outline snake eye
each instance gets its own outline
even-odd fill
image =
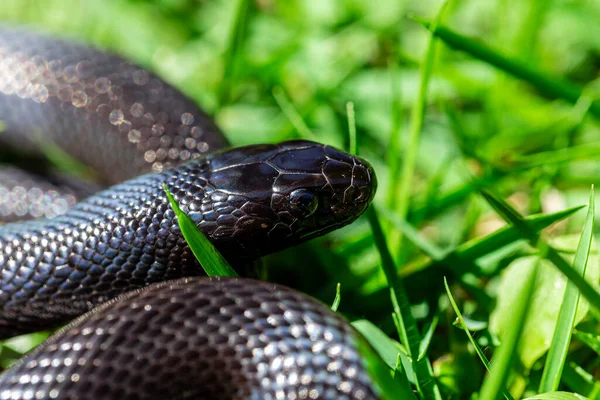
[[[299,189],[292,192],[289,197],[289,206],[292,211],[295,211],[300,213],[302,217],[307,217],[311,215],[316,211],[318,204],[318,199],[310,191],[303,189]]]

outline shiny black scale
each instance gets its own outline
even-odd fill
[[[185,242],[163,189],[164,183],[183,209],[226,256],[252,258],[293,245],[351,222],[363,212],[373,197],[376,185],[372,169],[365,161],[320,144],[304,141],[291,141],[276,145],[254,145],[218,153],[162,173],[144,175],[104,191],[76,205],[62,217],[0,226],[0,336],[8,336],[60,324],[125,291],[167,279],[204,274]],[[312,198],[316,205],[310,212],[298,208],[294,198],[299,189]]]
[[[60,332],[0,377],[0,399],[55,398],[74,400],[95,399],[198,399],[265,400],[288,399],[371,400],[379,398],[358,350],[358,341],[363,339],[345,321],[322,305],[296,292],[276,285],[246,279],[224,278],[185,278],[180,280],[156,284],[145,290],[126,294],[118,300],[104,305]]]
[[[55,326],[121,294],[121,298],[94,309],[0,377],[0,399],[162,399],[166,398],[227,399],[377,399],[372,383],[357,354],[356,343],[360,338],[348,325],[324,307],[292,291],[248,280],[185,279],[169,283],[156,282],[203,273],[182,237],[162,187],[166,185],[180,205],[227,258],[253,258],[295,244],[352,222],[366,209],[376,190],[376,178],[368,162],[323,145],[305,141],[249,146],[213,154],[227,143],[220,131],[194,103],[159,78],[121,58],[88,47],[15,28],[0,26],[0,117],[8,129],[0,135],[0,151],[10,147],[35,154],[40,132],[72,156],[91,166],[102,178],[100,184],[118,184],[74,205],[66,214],[49,219],[0,226],[0,338]],[[1,221],[32,218],[40,212],[36,179],[0,180]],[[77,192],[77,201],[88,195]],[[14,197],[22,201],[14,208]]]

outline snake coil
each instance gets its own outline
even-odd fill
[[[203,271],[182,236],[162,187],[166,185],[185,212],[228,260],[250,260],[315,237],[354,221],[367,208],[377,188],[373,168],[363,159],[315,142],[291,141],[273,145],[256,145],[222,150],[228,142],[208,117],[183,95],[153,74],[116,56],[82,45],[11,27],[0,27],[0,118],[8,128],[0,136],[4,149],[18,150],[26,159],[38,159],[41,145],[52,143],[92,168],[99,177],[95,185],[110,187],[90,196],[91,186],[60,177],[48,168],[21,170],[0,166],[0,219],[13,222],[0,227],[0,337],[54,327],[80,316],[0,376],[0,399],[377,399],[379,394],[358,351],[362,339],[345,321],[320,304],[290,289],[248,279],[202,279]]]

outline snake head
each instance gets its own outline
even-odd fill
[[[296,140],[273,145],[252,145],[210,155],[206,160],[199,178],[178,186],[187,193],[181,205],[196,224],[219,248],[229,254],[237,254],[242,258],[253,257],[279,250],[331,231],[354,221],[367,208],[374,196],[377,185],[374,170],[367,161],[329,146],[308,141]]]

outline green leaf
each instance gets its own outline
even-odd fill
[[[200,263],[209,277],[218,276],[238,276],[235,271],[193,222],[179,207],[166,185],[164,185],[164,190],[177,217],[179,226],[185,239],[196,258]]]
[[[45,332],[39,332],[18,336],[8,339],[1,344],[0,349],[0,367],[5,369],[21,358],[28,352],[48,338],[51,332],[43,331]]]
[[[273,90],[273,95],[277,103],[287,118],[294,127],[301,138],[311,140],[318,140],[301,116],[293,104],[289,99],[281,87],[275,87]]]
[[[349,144],[349,152],[352,154],[358,155],[358,150],[357,135],[355,115],[354,106],[354,102],[348,102],[346,105],[347,116],[348,122]]]
[[[433,243],[428,240],[415,228],[408,222],[393,211],[384,209],[381,213],[382,217],[389,222],[401,232],[412,243],[434,260],[440,260],[445,256],[445,252]]]
[[[512,223],[529,242],[531,246],[536,247],[543,244],[547,249],[547,257],[567,278],[573,282],[588,301],[592,307],[592,311],[598,316],[600,316],[600,293],[585,280],[582,275],[575,271],[555,249],[549,246],[542,241],[537,233],[530,229],[524,221],[523,217],[512,207],[502,200],[486,190],[480,188],[480,193],[493,208],[508,222]]]
[[[238,0],[235,10],[235,14],[228,42],[227,48],[224,54],[224,61],[223,59],[224,69],[223,78],[217,94],[218,102],[220,107],[228,103],[231,97],[231,92],[235,83],[236,73],[235,75],[236,64],[240,58],[240,54],[243,50],[245,41],[248,35],[250,9],[252,2],[248,0]]]
[[[389,337],[377,327],[369,321],[364,319],[356,320],[351,323],[367,340],[377,352],[388,367],[393,371],[396,367],[398,354],[407,352],[402,345]]]
[[[550,392],[555,391],[558,387],[560,382],[562,370],[565,363],[574,325],[580,296],[577,288],[572,281],[568,281],[566,287],[559,313],[556,326],[543,373],[539,391],[542,392]],[[595,209],[594,190],[592,186],[590,196],[589,207],[585,223],[577,249],[573,263],[573,269],[583,276],[585,274],[592,242]]]
[[[402,371],[396,369],[398,352],[397,345],[391,339],[368,321],[364,320],[353,321],[352,325],[363,335],[359,337],[358,348],[367,369],[374,382],[376,382],[381,390],[381,398],[385,400],[406,399],[415,399],[414,393],[406,377]],[[392,359],[387,356],[394,353],[397,355]],[[395,374],[395,377],[392,376],[392,370]]]
[[[447,282],[446,278],[444,278],[444,282],[445,288],[451,304],[458,318],[460,326],[465,332],[469,340],[486,369],[489,371],[489,361],[480,347],[474,339],[469,330],[464,318],[453,297]],[[508,400],[512,400],[512,397],[508,391],[504,389],[504,397]]]
[[[523,239],[522,234],[512,225],[508,225],[482,238],[476,238],[459,246],[455,251],[456,257],[463,261],[468,260],[472,261],[488,254],[496,250]],[[577,206],[550,214],[538,214],[525,217],[524,220],[527,224],[530,230],[538,233],[549,226],[570,216],[585,206]]]
[[[397,319],[398,334],[403,344],[405,344],[409,356],[413,361],[413,369],[416,379],[418,388],[425,387],[430,396],[429,399],[437,399],[440,392],[435,383],[432,371],[427,356],[418,361],[419,349],[421,342],[420,334],[414,316],[413,316],[405,286],[402,280],[397,274],[397,269],[388,248],[374,205],[372,205],[366,210],[366,215],[372,228],[374,240],[381,257],[381,265],[389,287],[392,306]]]
[[[535,284],[533,296],[533,301],[536,306],[535,311],[529,314],[523,329],[523,336],[517,352],[522,364],[527,368],[531,368],[536,361],[547,352],[555,331],[568,280],[547,260],[543,260],[539,266],[539,272]],[[497,305],[490,318],[490,330],[497,335],[502,336],[507,329],[511,329],[509,322],[512,315],[515,302],[518,301],[514,288],[527,276],[537,263],[538,257],[534,256],[520,258],[514,261],[503,271],[498,289],[497,300]],[[600,277],[600,256],[592,254],[586,270],[586,279],[590,281],[597,281]],[[554,239],[550,244],[569,251],[575,250],[577,246],[578,235],[570,235]],[[585,316],[589,309],[587,302],[580,302],[575,318],[575,324],[581,321]],[[572,254],[568,258],[572,259]]]
[[[562,99],[573,104],[577,102],[584,93],[583,88],[571,82],[550,76],[520,61],[504,56],[500,52],[466,36],[457,33],[444,26],[433,27],[434,24],[422,18],[412,17],[432,32],[449,46],[453,48],[464,52],[514,76],[527,82],[548,96]],[[595,101],[590,104],[589,110],[595,117],[600,117],[600,103]]]
[[[532,397],[527,398],[524,400],[586,400],[585,397],[575,393],[563,392],[552,392],[548,393],[544,393],[536,395]]]
[[[435,61],[436,47],[437,41],[435,38],[435,32],[441,21],[449,1],[444,1],[438,11],[432,25],[432,32],[429,37],[423,60],[421,64],[418,96],[412,108],[410,124],[406,146],[404,150],[398,186],[397,195],[394,205],[399,217],[405,219],[408,213],[410,202],[410,197],[413,192],[413,182],[419,150],[420,135],[421,135],[427,102],[427,92]],[[397,239],[392,241],[393,245],[392,251],[395,255],[395,249],[402,249],[402,235],[400,234]],[[426,397],[433,398],[433,393],[429,393]]]
[[[89,166],[84,164],[69,154],[61,147],[55,143],[49,138],[40,132],[32,135],[33,140],[47,159],[59,170],[83,180],[88,180],[91,178],[99,180],[100,175]]]
[[[578,331],[577,330],[574,332],[574,336],[596,352],[600,356],[600,335],[594,334],[588,332]]]
[[[454,267],[454,271],[459,274],[470,272],[472,263],[477,259],[487,255],[504,247],[523,239],[522,235],[513,225],[508,225],[486,236],[480,238],[476,238],[462,244],[452,251],[447,253],[443,258],[438,261],[433,256],[439,256],[437,248],[427,249],[420,247],[423,251],[428,253],[434,259],[414,265],[410,265],[402,269],[403,274],[408,272],[427,268],[437,264],[451,263]],[[586,206],[578,206],[550,214],[538,214],[525,217],[524,220],[528,225],[531,230],[537,233],[553,224],[570,216],[581,209]],[[405,233],[416,246],[417,238],[412,238],[413,233],[407,228]],[[389,215],[384,212],[384,216]],[[419,235],[417,231],[415,235]]]
[[[535,280],[538,273],[538,262],[532,269],[528,270],[523,279],[512,288],[517,295],[516,300],[510,310],[511,314],[507,321],[507,329],[500,338],[501,342],[500,346],[496,351],[492,360],[489,373],[484,380],[480,393],[480,398],[484,400],[495,400],[499,398],[501,394],[505,392],[506,384],[511,372],[515,356],[528,310],[531,303]]]
[[[336,286],[336,294],[334,300],[334,301],[331,307],[332,311],[337,312],[341,299],[341,284],[338,282]]]
[[[439,320],[439,316],[436,314],[426,330],[422,340],[419,348],[419,352],[418,361],[419,361],[426,356],[429,346],[433,337],[434,332],[437,327]]]

